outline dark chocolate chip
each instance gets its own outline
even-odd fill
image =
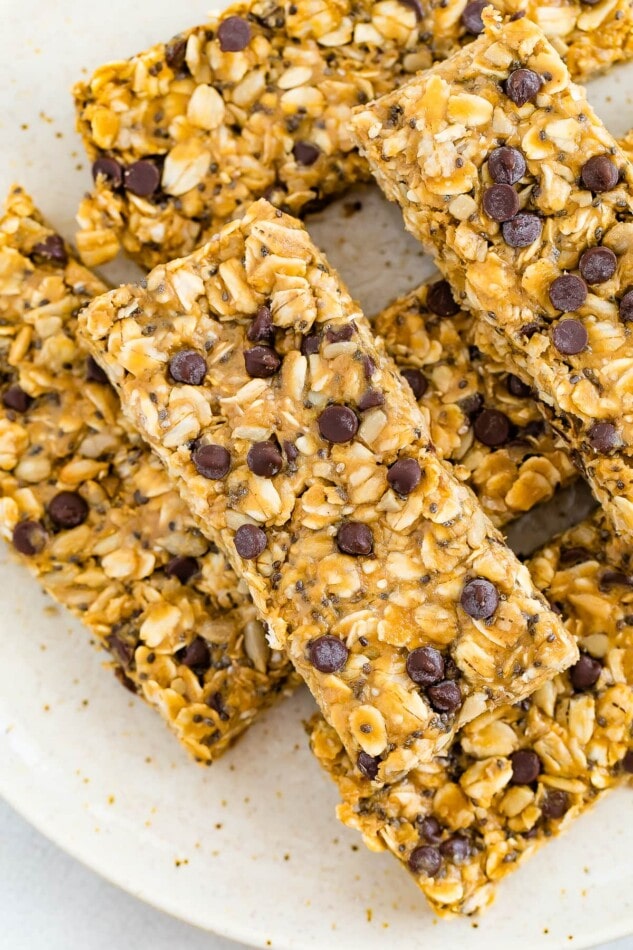
[[[420,836],[430,843],[435,844],[440,842],[442,835],[442,827],[439,821],[433,816],[428,816],[421,819],[418,823],[418,827],[420,832]]]
[[[180,72],[186,64],[186,55],[187,41],[183,38],[175,38],[165,46],[165,60],[167,65],[175,72]]]
[[[92,176],[95,183],[99,177],[103,178],[110,188],[115,189],[120,188],[123,182],[123,168],[121,164],[113,158],[107,157],[100,157],[92,164]]]
[[[436,315],[445,317],[456,315],[460,309],[459,305],[455,301],[449,283],[443,279],[430,286],[427,293],[426,303],[429,310]]]
[[[247,464],[250,470],[256,475],[267,478],[271,478],[280,472],[283,464],[281,452],[275,443],[267,441],[253,444],[247,454]]]
[[[531,387],[525,383],[517,376],[510,373],[506,379],[506,386],[508,393],[518,398],[528,398],[532,393]]]
[[[434,710],[440,712],[453,712],[461,706],[462,702],[462,697],[459,685],[454,680],[446,680],[435,685],[428,687],[426,691],[427,696]]]
[[[588,340],[588,334],[586,329],[582,322],[576,319],[571,318],[562,320],[552,329],[552,340],[554,345],[559,352],[564,355],[574,355],[580,352],[587,346]]]
[[[62,237],[56,234],[46,236],[44,241],[38,243],[33,246],[31,254],[38,259],[56,264],[61,266],[65,266],[68,260],[68,255]]]
[[[512,219],[519,212],[519,201],[518,194],[511,185],[505,184],[494,184],[485,190],[483,196],[483,207],[485,212],[489,217],[498,222],[506,222]]]
[[[621,763],[623,770],[630,774],[633,774],[633,750],[628,750],[623,758]]]
[[[484,578],[473,578],[464,585],[460,600],[461,604],[466,613],[473,619],[487,619],[493,616],[499,604],[499,595],[494,583]]]
[[[290,463],[295,462],[299,455],[299,451],[296,447],[294,443],[287,441],[283,441],[283,449],[286,455],[286,457]]]
[[[569,312],[577,310],[585,303],[587,296],[587,286],[581,277],[571,274],[563,274],[555,279],[550,285],[549,290],[549,297],[552,304],[557,310],[564,312]]]
[[[3,394],[3,403],[5,407],[20,413],[26,412],[34,400],[16,383],[7,389]]]
[[[169,361],[169,371],[171,376],[174,381],[195,386],[200,386],[204,381],[207,370],[207,365],[205,360],[201,353],[191,349],[185,349],[176,353]]]
[[[451,863],[459,865],[466,861],[470,857],[471,851],[471,847],[468,838],[463,835],[455,834],[440,844],[440,852],[442,857]]]
[[[148,160],[142,159],[125,168],[124,173],[124,186],[126,190],[139,197],[146,197],[151,195],[158,189],[160,182],[160,174],[159,170],[155,164]]]
[[[609,191],[617,186],[619,179],[619,172],[617,167],[613,161],[605,155],[596,155],[588,160],[583,166],[581,172],[582,181],[585,187],[595,193],[599,193]]]
[[[349,656],[349,651],[345,643],[338,637],[330,635],[325,635],[311,641],[308,645],[308,658],[313,667],[320,672],[329,674],[342,670],[346,664]]]
[[[300,141],[293,146],[292,152],[294,157],[298,164],[305,166],[312,166],[318,159],[321,153],[320,149],[312,143]]]
[[[585,548],[579,546],[565,549],[560,552],[559,563],[562,565],[570,565],[580,563],[592,559],[593,555]]]
[[[548,819],[556,819],[560,818],[569,810],[570,804],[569,795],[565,790],[551,789],[546,794],[544,799],[541,804],[541,808],[543,816]]]
[[[311,334],[304,337],[301,344],[301,352],[305,357],[319,353],[320,345],[320,338],[318,334]]]
[[[362,412],[384,404],[385,400],[384,394],[378,390],[368,389],[360,398],[358,402],[358,409]]]
[[[61,529],[70,529],[83,524],[88,516],[89,508],[83,497],[74,491],[62,491],[53,497],[47,506],[47,511],[55,527]]]
[[[471,419],[479,413],[482,408],[484,400],[482,394],[478,392],[475,392],[459,400],[458,404],[464,414],[468,416]]]
[[[485,409],[476,418],[473,426],[475,437],[485,445],[491,447],[496,447],[503,444],[508,440],[511,429],[511,423],[507,416],[501,411],[492,409]]]
[[[377,775],[381,760],[379,757],[375,757],[363,751],[361,751],[358,756],[357,761],[357,766],[362,775],[371,780],[375,779]]]
[[[371,379],[374,374],[376,370],[376,365],[373,359],[368,355],[364,355],[362,360],[364,375],[367,380]]]
[[[604,247],[594,247],[585,251],[580,258],[579,266],[580,272],[587,284],[591,285],[604,283],[612,278],[616,271],[617,267],[617,258],[615,254],[611,249]]]
[[[184,584],[199,573],[200,569],[196,558],[189,556],[173,556],[170,560],[164,567],[164,571],[167,576],[175,576],[180,582]]]
[[[412,872],[419,875],[423,874],[428,877],[434,877],[440,869],[441,865],[441,856],[438,848],[430,845],[419,845],[411,853],[408,860],[409,867]],[[483,2],[487,5],[486,0]]]
[[[88,356],[86,363],[86,380],[92,382],[103,384],[110,383],[105,372],[92,356]]]
[[[258,345],[244,352],[244,357],[246,370],[249,375],[254,378],[269,378],[275,375],[278,371],[281,365],[282,360],[278,353],[271,347],[263,345]]]
[[[533,750],[527,749],[523,749],[513,752],[510,756],[510,760],[512,767],[511,785],[525,785],[533,783],[537,779],[542,767],[541,761],[539,757]]]
[[[613,424],[605,422],[600,422],[592,425],[587,434],[590,445],[597,453],[606,454],[621,446],[622,441],[616,428]]]
[[[250,342],[272,344],[274,339],[274,331],[271,311],[267,305],[261,305],[258,310],[255,317],[252,322],[247,331],[247,338]]]
[[[428,387],[428,381],[420,370],[411,368],[402,370],[402,375],[409,384],[413,392],[415,399],[418,400],[424,395]]]
[[[600,578],[600,585],[601,589],[607,590],[614,586],[622,586],[633,587],[633,576],[624,573],[620,571],[604,571]]]
[[[477,36],[481,34],[484,28],[482,16],[482,12],[488,4],[488,0],[471,0],[465,7],[461,15],[461,21],[465,29],[473,35]]]
[[[211,657],[209,647],[206,641],[201,636],[196,636],[189,645],[185,647],[183,652],[179,659],[182,664],[195,671],[204,671],[209,668]]]
[[[355,331],[354,324],[350,323],[337,328],[328,328],[325,335],[328,343],[347,342],[351,340]]]
[[[619,317],[624,322],[629,322],[633,321],[633,289],[626,292],[621,299],[619,306]]]
[[[396,461],[389,469],[387,475],[387,481],[394,491],[401,495],[407,495],[411,494],[421,481],[421,469],[419,463],[414,459],[407,458]]]
[[[539,239],[541,235],[543,226],[541,218],[537,215],[529,212],[520,212],[512,220],[502,223],[502,232],[504,240],[509,246],[517,248],[529,246]]]
[[[192,461],[198,473],[204,477],[213,480],[219,480],[225,477],[228,473],[230,469],[231,457],[229,453],[223,446],[215,444],[197,445],[192,454]]]
[[[237,529],[234,541],[237,552],[243,559],[250,560],[256,559],[265,549],[267,545],[267,539],[264,530],[252,524],[244,524]]]
[[[369,526],[360,522],[350,521],[341,525],[338,530],[336,538],[338,547],[341,552],[349,555],[358,556],[365,556],[370,555],[373,551],[373,535]]]
[[[596,659],[586,654],[581,654],[579,660],[570,668],[569,673],[572,684],[575,690],[582,691],[589,689],[594,686],[598,679],[602,670],[602,664]]]
[[[349,407],[340,405],[330,405],[318,416],[318,426],[321,437],[329,442],[340,444],[347,443],[353,440],[358,430],[359,424],[357,416]]]
[[[407,672],[412,681],[419,685],[429,686],[439,683],[445,676],[445,663],[442,654],[436,649],[430,646],[413,649],[408,655],[406,661]]]
[[[524,68],[520,68],[511,72],[505,83],[505,91],[510,100],[519,107],[534,99],[540,90],[542,83],[541,77],[537,73],[532,70]]]
[[[526,169],[525,158],[518,149],[508,146],[503,146],[493,150],[490,154],[488,160],[488,169],[491,177],[497,184],[514,185],[525,175]]]
[[[13,544],[17,551],[22,554],[28,556],[33,556],[41,552],[46,544],[48,536],[43,526],[38,522],[25,520],[18,523],[14,528],[12,538]]]
[[[217,35],[222,52],[238,52],[244,50],[250,41],[251,37],[251,31],[249,23],[241,17],[237,16],[230,16],[223,20],[218,27]]]

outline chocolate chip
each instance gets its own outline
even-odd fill
[[[303,338],[301,345],[301,353],[305,356],[315,355],[319,353],[320,345],[320,338],[318,334],[311,334]]]
[[[351,340],[355,331],[354,324],[350,323],[337,328],[328,328],[325,335],[328,343],[346,342]]]
[[[436,685],[429,686],[426,691],[427,696],[434,710],[440,712],[453,712],[461,706],[462,701],[462,697],[460,688],[456,682],[452,680],[446,680]]]
[[[211,657],[209,647],[206,641],[201,636],[196,636],[193,640],[184,650],[179,659],[182,664],[195,671],[204,671],[209,668]]]
[[[56,234],[46,236],[44,241],[36,243],[33,247],[31,253],[36,258],[62,266],[65,266],[68,260],[68,255],[62,237]]]
[[[373,359],[368,355],[364,355],[362,358],[362,362],[364,375],[367,380],[371,379],[374,374],[376,370],[376,365]]]
[[[458,404],[464,414],[466,415],[471,419],[479,413],[483,405],[483,397],[481,393],[475,392],[459,400]]]
[[[619,305],[619,316],[622,321],[627,322],[633,321],[633,289],[627,291],[622,298]]]
[[[411,494],[420,482],[421,478],[421,469],[419,464],[416,459],[405,458],[397,461],[389,468],[387,475],[387,480],[390,486],[399,494],[404,496]]]
[[[554,345],[559,352],[564,355],[574,355],[580,352],[587,346],[588,340],[588,334],[586,328],[579,320],[571,318],[560,321],[553,329],[552,334],[552,340]]]
[[[88,356],[86,363],[86,380],[92,382],[103,384],[109,383],[109,380],[105,372],[92,356]]]
[[[267,305],[261,305],[258,310],[255,317],[252,322],[247,331],[247,339],[251,342],[272,344],[274,339],[274,331],[271,310]]]
[[[568,811],[570,804],[568,793],[563,790],[553,789],[548,791],[541,805],[541,810],[544,817],[550,819],[555,819],[560,818]]]
[[[53,497],[47,506],[47,511],[55,527],[62,529],[68,529],[76,527],[84,523],[89,513],[88,505],[82,496],[72,491],[62,491]]]
[[[519,210],[519,199],[516,191],[509,184],[494,184],[485,190],[483,196],[483,207],[486,214],[495,221],[502,222],[506,222],[512,219],[516,215]]]
[[[628,750],[623,758],[621,763],[623,770],[630,774],[633,774],[633,750]]]
[[[355,556],[365,556],[370,555],[373,551],[373,535],[369,526],[360,522],[350,521],[341,525],[337,533],[336,539],[339,550],[343,553]]]
[[[13,530],[12,540],[14,546],[19,553],[28,556],[32,556],[41,552],[46,544],[48,536],[43,526],[38,522],[25,520],[18,523]]]
[[[419,685],[429,686],[439,683],[445,676],[445,663],[442,654],[436,649],[430,646],[413,649],[408,655],[406,661],[407,672],[412,681]]]
[[[368,389],[360,398],[358,402],[358,409],[362,412],[384,404],[385,400],[384,394],[378,390]]]
[[[449,284],[446,280],[441,280],[431,285],[427,293],[426,303],[429,310],[436,315],[444,317],[456,315],[460,309],[459,305],[455,301]]]
[[[208,479],[215,480],[219,480],[225,477],[230,469],[231,457],[228,451],[222,446],[215,444],[206,444],[197,446],[192,453],[192,461],[198,473]]]
[[[318,159],[321,153],[320,149],[312,143],[300,141],[293,146],[292,153],[297,163],[306,166],[312,166]]]
[[[169,371],[171,376],[174,381],[195,386],[200,386],[204,381],[207,370],[207,365],[203,356],[195,350],[189,349],[184,349],[175,354],[169,361]]]
[[[268,346],[262,345],[258,345],[244,352],[244,357],[246,370],[249,375],[254,378],[269,378],[273,376],[278,372],[282,361],[280,356],[275,350]]]
[[[267,545],[267,539],[264,530],[252,524],[244,524],[237,529],[234,541],[237,552],[243,559],[250,560],[256,559],[265,549]]]
[[[125,168],[124,173],[124,186],[126,190],[137,196],[144,197],[152,195],[157,189],[160,183],[160,173],[157,167],[152,161],[142,159]]]
[[[456,834],[442,842],[439,849],[442,857],[454,864],[460,864],[466,861],[470,857],[471,851],[470,841],[463,835]]]
[[[288,462],[292,463],[297,459],[299,455],[299,451],[295,445],[295,444],[289,441],[285,440],[283,443],[283,449],[286,455]]]
[[[493,616],[499,604],[499,596],[495,585],[490,581],[484,578],[473,578],[465,584],[461,596],[460,603],[467,614],[474,619],[487,619]]]
[[[511,423],[507,416],[501,411],[492,409],[484,409],[476,419],[474,423],[474,433],[477,439],[487,446],[492,447],[496,447],[503,444],[508,440],[511,429]]]
[[[408,860],[409,867],[414,874],[423,874],[429,877],[434,877],[440,869],[441,865],[441,857],[438,848],[430,845],[422,845],[416,847],[411,853]],[[487,0],[484,0],[484,5],[487,5]]]
[[[565,312],[575,311],[585,303],[587,296],[587,287],[584,281],[580,277],[570,274],[563,274],[555,279],[550,285],[549,290],[549,297],[552,304],[556,309]]]
[[[502,223],[502,233],[504,240],[509,246],[517,248],[529,246],[540,238],[543,226],[541,218],[533,213],[525,212],[520,212],[512,220]]]
[[[403,377],[408,382],[413,392],[415,399],[418,400],[422,397],[428,388],[428,384],[427,380],[420,370],[414,369],[406,369],[401,372]]]
[[[594,247],[585,251],[580,258],[579,267],[581,275],[589,285],[600,284],[605,282],[612,278],[616,271],[617,267],[617,258],[614,252],[608,248],[604,247]]]
[[[197,559],[190,556],[173,556],[164,568],[165,574],[170,577],[175,576],[180,582],[184,584],[199,573],[200,569]]]
[[[253,444],[247,454],[247,464],[250,470],[256,475],[267,478],[271,478],[280,472],[283,464],[282,456],[278,447],[273,442],[268,441]]]
[[[533,750],[525,749],[513,752],[510,756],[510,760],[512,767],[511,785],[527,785],[533,783],[537,779],[542,767],[541,759]]]
[[[308,657],[311,664],[320,672],[329,674],[339,671],[346,665],[349,655],[349,650],[343,641],[338,637],[330,635],[324,635],[308,643]]]
[[[510,373],[506,378],[506,386],[508,393],[518,398],[526,398],[532,395],[531,387],[526,384],[517,376]]]
[[[359,424],[356,414],[348,407],[340,405],[330,405],[318,416],[318,426],[321,437],[329,442],[340,444],[347,443],[353,440],[358,430]]]
[[[238,52],[244,50],[250,41],[251,37],[251,31],[249,23],[241,17],[237,16],[230,16],[221,22],[218,28],[217,35],[222,52]]]
[[[363,751],[361,751],[358,756],[357,761],[357,766],[362,775],[371,780],[375,779],[377,775],[381,760],[379,757],[375,757]]]
[[[187,42],[185,39],[175,38],[165,46],[165,60],[167,65],[175,72],[180,72],[186,64],[186,54]]]
[[[482,33],[484,28],[482,16],[482,12],[488,4],[487,0],[471,0],[465,7],[461,15],[461,21],[465,29],[471,34],[476,36]]]
[[[578,546],[562,550],[560,554],[559,561],[560,565],[570,565],[580,563],[593,558],[593,555],[587,549]]]
[[[120,188],[123,182],[123,168],[121,164],[114,159],[109,157],[100,157],[92,164],[92,176],[95,183],[99,177],[102,177],[105,181],[112,189],[116,189]]]
[[[442,832],[442,827],[439,821],[433,816],[427,816],[418,821],[418,827],[421,835],[428,843],[437,844],[441,840]]]
[[[541,88],[542,82],[541,77],[531,69],[520,68],[511,72],[505,83],[505,91],[507,95],[513,103],[520,107],[535,98]]]
[[[508,185],[516,184],[526,173],[526,164],[524,156],[518,149],[508,146],[503,146],[493,150],[490,154],[488,160],[488,169],[491,177],[496,183]]]
[[[581,178],[585,187],[595,193],[599,193],[609,191],[617,186],[619,179],[619,172],[617,167],[613,161],[605,155],[598,155],[589,159],[582,168],[581,173]]]
[[[582,691],[589,689],[594,686],[598,679],[602,670],[602,664],[596,659],[586,654],[581,654],[579,660],[570,668],[569,673],[572,684],[575,690]]]
[[[622,441],[616,428],[612,423],[600,422],[591,426],[587,434],[590,445],[597,453],[606,454],[621,446]]]
[[[34,400],[16,383],[7,389],[3,394],[2,398],[4,406],[17,412],[22,413],[26,412]]]
[[[600,578],[600,589],[607,590],[614,586],[618,585],[622,586],[633,587],[633,577],[622,572],[618,571],[604,571]]]

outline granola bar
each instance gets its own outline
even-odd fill
[[[334,731],[318,716],[310,724],[312,750],[338,786],[343,800],[337,812],[344,823],[361,831],[370,850],[390,850],[410,871],[434,910],[441,915],[472,914],[484,908],[494,897],[496,883],[555,834],[565,830],[576,817],[633,770],[633,582],[630,559],[600,513],[544,547],[529,563],[534,581],[560,610],[566,626],[581,648],[580,661],[517,705],[490,711],[464,727],[449,751],[391,786],[376,790],[352,765]]]
[[[399,92],[360,110],[354,120],[355,131],[387,195],[401,204],[408,228],[436,253],[437,260],[463,304],[476,313],[476,344],[536,390],[544,408],[618,530],[633,540],[633,403],[630,391],[633,357],[628,325],[633,316],[633,255],[630,250],[633,227],[633,168],[588,105],[583,91],[572,83],[564,63],[536,25],[525,18],[502,25],[491,17],[486,34],[456,56],[412,81]]]
[[[430,3],[425,0],[287,0],[283,3],[260,1],[233,5],[220,16],[126,60],[106,64],[75,88],[79,130],[93,165],[94,191],[81,203],[77,243],[85,263],[92,267],[113,258],[121,246],[146,268],[188,253],[211,237],[227,220],[242,213],[253,200],[264,195],[296,215],[347,189],[352,182],[369,178],[367,165],[353,148],[347,127],[352,107],[388,92],[415,73],[452,52],[482,29],[483,0]],[[582,79],[633,54],[632,0],[499,0],[494,4],[509,15],[525,10],[552,39],[576,78]]]
[[[192,256],[155,268],[140,285],[120,288],[96,300],[80,314],[80,326],[93,353],[108,373],[130,418],[161,458],[195,516],[245,580],[268,628],[271,647],[285,649],[354,759],[370,776],[391,781],[448,744],[457,726],[492,705],[524,696],[574,660],[575,645],[474,499],[436,454],[410,388],[374,341],[367,322],[300,223],[262,200]]]
[[[75,333],[78,309],[107,288],[93,275],[78,264],[61,238],[45,225],[28,195],[14,186],[0,224],[0,532],[53,598],[77,615],[113,657],[121,681],[156,707],[191,754],[209,764],[295,679],[287,659],[269,647],[252,602],[218,551],[203,537],[160,464],[121,415],[119,403],[103,372],[76,344]]]

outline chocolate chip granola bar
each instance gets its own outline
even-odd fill
[[[576,817],[633,770],[633,585],[630,556],[616,539],[601,512],[544,547],[529,563],[533,579],[560,611],[568,631],[577,639],[581,652],[578,662],[521,703],[489,712],[464,727],[447,754],[414,771],[396,785],[376,790],[353,766],[333,729],[317,716],[310,725],[312,750],[338,785],[342,798],[338,815],[344,823],[361,831],[371,850],[390,849],[410,871],[435,911],[442,915],[471,914],[485,907],[493,898],[496,883],[555,834],[565,830]]]
[[[457,726],[491,705],[525,696],[574,660],[575,646],[474,499],[436,455],[424,419],[394,364],[377,348],[367,322],[300,223],[262,200],[192,256],[154,269],[140,285],[121,288],[94,301],[80,314],[80,326],[90,347],[111,378],[132,421],[159,455],[209,537],[225,550],[268,624],[271,645],[286,651],[359,766],[374,779],[391,781],[448,745]]]
[[[354,120],[355,131],[387,195],[401,204],[408,228],[433,250],[462,303],[476,313],[476,344],[536,390],[550,421],[569,448],[618,530],[630,540],[633,536],[633,404],[630,389],[633,355],[629,326],[633,315],[633,256],[630,249],[633,226],[633,169],[588,104],[583,91],[572,83],[563,62],[538,27],[525,18],[502,25],[492,18],[486,34],[454,57],[411,82],[399,92],[359,111]]]
[[[156,707],[191,754],[209,764],[295,679],[286,658],[268,646],[254,607],[220,553],[201,534],[158,461],[122,417],[118,400],[100,367],[79,348],[75,336],[78,309],[107,288],[76,261],[60,237],[43,223],[30,198],[19,188],[12,189],[0,225],[0,532],[53,598],[77,615],[113,657],[120,680]]]
[[[254,199],[263,196],[297,214],[369,177],[367,166],[354,149],[346,126],[353,107],[388,92],[415,73],[452,52],[481,31],[484,0],[430,3],[425,0],[316,0],[278,3],[258,2],[234,4],[220,16],[126,60],[106,64],[75,88],[79,128],[93,166],[96,187],[80,206],[78,245],[85,263],[92,266],[111,259],[121,246],[146,268],[192,251],[229,219],[242,213]],[[523,10],[541,26],[567,61],[574,77],[581,79],[633,54],[633,17],[631,0],[499,0],[494,4],[510,15]]]

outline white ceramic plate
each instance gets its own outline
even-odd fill
[[[633,832],[631,792],[619,791],[503,884],[495,908],[479,921],[437,922],[411,883],[391,857],[369,855],[355,834],[340,827],[334,817],[336,793],[308,752],[301,722],[313,709],[307,694],[284,703],[253,728],[240,745],[209,771],[192,765],[155,713],[125,692],[103,669],[81,626],[48,602],[34,581],[2,551],[0,573],[0,793],[41,830],[82,861],[132,893],[192,923],[254,945],[293,948],[386,948],[505,948],[518,939],[525,948],[580,947],[633,932]],[[72,238],[74,210],[89,176],[74,129],[68,88],[78,76],[105,60],[125,56],[205,17],[205,0],[178,5],[169,0],[113,0],[99,5],[81,0],[2,0],[0,40],[0,189],[21,180],[61,232]],[[350,218],[340,206],[314,220],[313,232],[371,313],[429,272],[429,263],[401,230],[398,213],[372,194],[363,196],[364,211]],[[633,66],[592,85],[592,100],[616,134],[633,124],[633,108],[626,91],[633,75]]]

